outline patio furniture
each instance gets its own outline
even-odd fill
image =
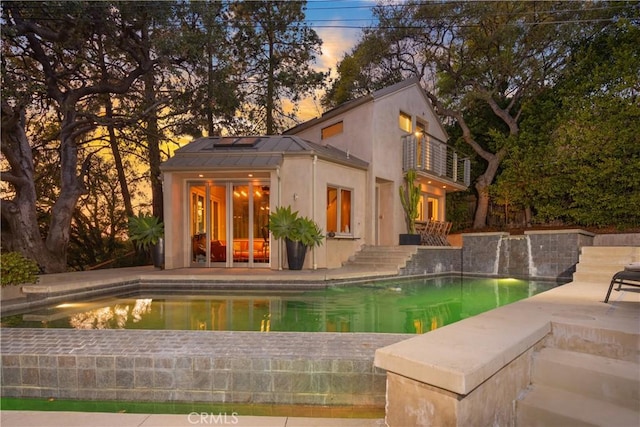
[[[210,249],[211,257],[211,261],[216,262],[226,262],[226,247],[225,243],[219,240],[215,240],[211,242]]]
[[[234,258],[234,262],[248,262],[250,252],[252,252],[254,262],[268,262],[269,258],[269,250],[268,245],[264,241],[256,240],[252,243],[254,247],[250,248],[248,240],[235,240],[233,246]]]
[[[416,221],[416,231],[421,237],[421,244],[429,246],[450,246],[447,237],[451,229],[452,224],[451,222],[433,221]]]
[[[636,262],[625,266],[624,270],[616,273],[613,277],[610,283],[604,302],[607,303],[610,297],[611,292],[613,289],[614,285],[618,285],[616,291],[619,291],[623,285],[627,286],[640,287],[640,262]]]

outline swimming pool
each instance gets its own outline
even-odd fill
[[[336,286],[318,290],[286,290],[286,285],[280,286],[279,290],[263,291],[248,290],[230,291],[203,290],[186,293],[147,290],[89,301],[64,303],[2,318],[2,327],[35,328],[186,330],[243,331],[332,332],[423,333],[503,305],[511,303],[555,287],[558,283],[509,279],[482,278],[451,276],[413,280],[394,280],[361,284],[356,286]]]

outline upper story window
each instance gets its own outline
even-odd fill
[[[327,188],[327,220],[326,229],[328,233],[345,234],[352,234],[352,189],[329,186]]]
[[[334,124],[328,126],[321,129],[321,138],[322,140],[326,139],[335,135],[341,134],[343,131],[343,121],[341,121]]]
[[[399,115],[399,128],[408,133],[412,133],[412,116],[401,111]]]

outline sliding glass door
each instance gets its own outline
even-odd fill
[[[190,258],[192,266],[206,267],[215,264],[225,265],[227,256],[225,243],[227,231],[226,220],[227,216],[226,207],[226,185],[213,185],[206,183],[192,183],[189,187],[189,197],[190,201],[189,220]]]
[[[189,230],[191,267],[247,267],[268,265],[270,260],[268,221],[269,211],[269,186],[258,183],[216,182],[195,182],[189,184]]]

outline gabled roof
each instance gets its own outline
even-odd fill
[[[362,169],[367,169],[368,163],[334,147],[324,146],[307,141],[297,136],[279,135],[269,136],[206,137],[196,140],[178,149],[173,156],[162,164],[161,169],[164,171],[222,169],[272,169],[281,164],[286,155],[316,155],[322,159]]]
[[[344,103],[332,109],[325,112],[321,116],[300,124],[283,132],[286,135],[293,135],[346,112],[366,103],[371,102],[404,89],[413,85],[418,87],[428,106],[433,110],[431,102],[420,85],[420,81],[418,77],[413,77],[373,92],[372,93]],[[447,134],[439,119],[437,125],[441,127],[445,135]],[[434,111],[434,117],[438,117]]]

